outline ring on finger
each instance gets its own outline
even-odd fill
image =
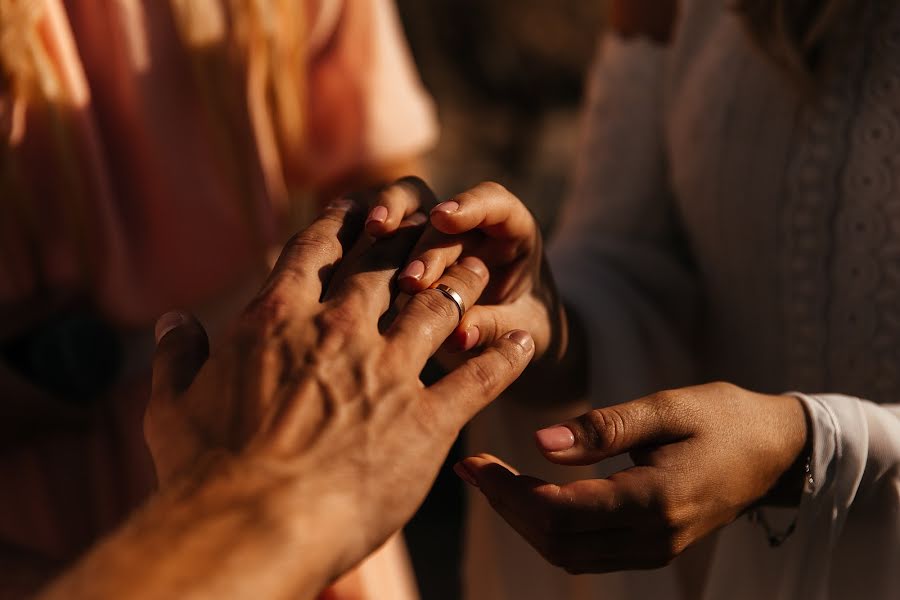
[[[458,311],[459,321],[461,322],[466,310],[465,302],[459,293],[448,285],[441,283],[435,283],[428,289],[434,289],[449,299],[455,304]]]

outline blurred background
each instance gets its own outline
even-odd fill
[[[429,157],[430,180],[440,199],[487,179],[504,184],[528,204],[546,232],[551,231],[558,206],[566,195],[578,140],[583,83],[603,22],[605,3],[597,0],[397,0],[404,27],[422,78],[437,103],[442,133],[439,144]],[[464,490],[449,467],[463,455],[458,442],[427,500],[405,531],[423,600],[452,600],[460,597],[460,558],[465,507]]]

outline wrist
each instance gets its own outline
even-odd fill
[[[297,495],[290,504],[285,502],[286,491],[291,485],[272,477],[244,459],[222,452],[209,454],[196,463],[196,468],[178,477],[134,514],[125,523],[46,590],[42,598],[130,598],[238,596],[313,598],[337,576],[339,560],[324,534],[324,525],[313,521],[326,512],[285,510],[286,506],[302,506]]]
[[[809,476],[809,462],[811,454],[811,441],[809,417],[800,399],[792,395],[774,396],[781,407],[784,426],[780,427],[782,446],[776,454],[776,464],[786,465],[772,487],[759,502],[760,505],[790,507],[799,505],[806,482]]]
[[[168,520],[171,533],[164,528],[159,540],[185,552],[172,552],[173,559],[190,566],[199,596],[218,588],[226,589],[255,588],[261,597],[289,597],[312,598],[336,576],[336,562],[323,538],[323,523],[314,523],[312,516],[320,512],[302,504],[302,493],[288,477],[279,477],[256,461],[223,453],[207,457],[196,470],[171,486],[150,505],[143,525],[148,529],[160,518]]]

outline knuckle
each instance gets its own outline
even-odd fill
[[[348,337],[353,335],[357,332],[358,328],[356,313],[349,302],[344,302],[332,306],[316,315],[315,320],[315,324],[322,335],[328,337]]]
[[[294,235],[288,243],[288,247],[293,251],[298,253],[319,252],[321,248],[326,248],[337,242],[335,237],[316,227],[311,227]],[[332,216],[323,216],[321,220],[328,221],[340,222],[339,218]]]
[[[477,189],[483,190],[484,192],[497,195],[508,195],[509,193],[505,186],[495,181],[490,180],[480,183]]]
[[[649,558],[649,565],[652,569],[670,565],[686,548],[686,544],[683,536],[673,533],[663,537],[660,541],[657,551]]]
[[[677,390],[664,390],[653,394],[648,397],[649,402],[648,407],[660,416],[676,411],[684,404],[685,397],[683,391]]]
[[[520,369],[521,360],[520,359],[524,352],[521,346],[509,340],[503,340],[506,342],[502,348],[495,348],[490,350],[490,355],[498,357],[498,361],[490,371],[497,382],[501,377],[505,378],[516,372]]]
[[[482,361],[475,361],[471,363],[471,370],[470,374],[471,378],[477,387],[482,390],[484,394],[489,394],[496,388],[497,382],[497,377],[496,373],[493,369],[489,369]]]
[[[587,446],[603,451],[613,447],[625,436],[625,422],[621,412],[614,407],[610,407],[605,409],[592,411],[579,418],[580,424],[585,435]]]
[[[277,332],[289,318],[291,307],[289,296],[282,289],[283,283],[276,283],[270,290],[255,299],[245,308],[239,321],[238,334],[242,336],[249,336],[258,337],[263,333]]]
[[[458,311],[455,305],[448,299],[438,292],[433,290],[425,290],[415,295],[411,301],[417,309],[443,320],[447,321],[458,318]]]
[[[479,311],[479,317],[481,317],[478,323],[481,337],[485,342],[499,338],[504,329],[497,311],[493,310],[487,310],[485,311]]]
[[[454,196],[453,199],[462,205],[477,205],[482,200],[482,195],[486,193],[486,191],[482,184],[473,189],[464,191]]]
[[[419,254],[418,259],[424,262],[429,270],[443,271],[447,262],[446,256],[450,255],[451,250],[447,247],[441,246],[436,247],[431,247],[426,249]]]
[[[680,503],[672,501],[671,499],[665,498],[660,501],[659,513],[660,517],[660,521],[665,531],[671,534],[680,531],[683,526],[685,526],[689,519],[687,512]]]
[[[484,284],[482,282],[484,281],[477,271],[471,266],[458,263],[452,266],[447,275],[456,281],[449,282],[451,286],[470,296],[472,292],[476,292],[482,288]]]
[[[686,546],[683,540],[683,536],[675,534],[671,536],[667,539],[665,558],[668,562],[670,562],[679,556],[684,550]]]

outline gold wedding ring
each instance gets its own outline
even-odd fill
[[[465,304],[460,294],[451,287],[441,283],[434,283],[431,287],[442,294],[453,302],[457,307],[460,323],[464,315],[466,311]]]

